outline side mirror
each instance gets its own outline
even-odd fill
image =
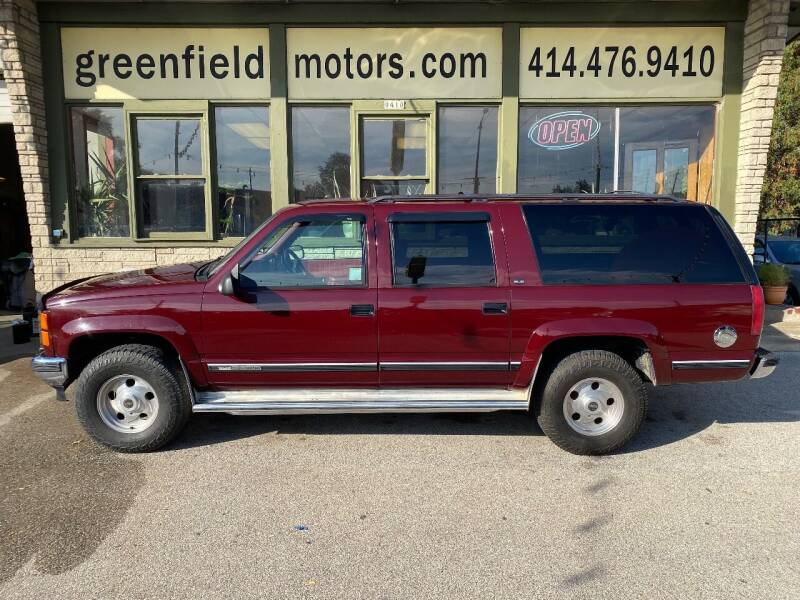
[[[756,248],[753,254],[753,264],[763,264],[767,262],[767,257],[766,252],[764,248]]]
[[[239,271],[239,266],[237,263],[228,275],[220,282],[218,290],[222,295],[229,296],[235,296],[238,287]]]

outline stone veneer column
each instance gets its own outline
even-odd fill
[[[748,252],[752,253],[754,238],[759,211],[762,186],[769,148],[774,109],[787,34],[789,0],[750,0],[744,33],[743,84],[741,103],[740,132],[738,151],[738,166],[736,187],[735,230]]]
[[[0,0],[0,48],[9,95],[17,150],[18,154],[36,269],[37,290],[49,269],[49,205],[47,137],[38,17],[35,2],[28,0]],[[42,268],[37,267],[41,258]]]

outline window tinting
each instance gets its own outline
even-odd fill
[[[365,260],[363,228],[363,221],[358,217],[343,216],[339,217],[321,216],[301,221],[293,220],[283,224],[269,234],[263,244],[240,274],[240,284],[244,289],[267,288],[334,287],[353,287],[363,286],[365,282]]]
[[[526,205],[524,212],[539,262],[542,278],[545,283],[605,284],[710,283],[740,283],[744,281],[742,272],[726,241],[707,211],[702,206],[612,205]]]
[[[496,284],[496,275],[487,221],[463,222],[436,221],[432,222],[404,222],[392,223],[392,232],[394,285],[399,286],[492,286]]]

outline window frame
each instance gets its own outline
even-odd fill
[[[369,269],[368,265],[369,239],[368,215],[362,212],[322,212],[318,213],[307,213],[290,217],[275,224],[269,231],[264,233],[262,238],[237,264],[241,274],[251,264],[253,259],[265,242],[273,233],[281,228],[296,222],[320,220],[333,220],[349,218],[361,224],[362,266],[362,282],[358,285],[344,285],[286,286],[277,287],[259,286],[252,288],[243,288],[248,292],[255,292],[274,289],[283,291],[318,290],[348,290],[369,288]]]
[[[215,237],[213,214],[211,203],[211,194],[209,141],[210,133],[208,116],[209,102],[200,110],[161,110],[156,106],[151,106],[147,109],[133,109],[126,112],[126,126],[128,130],[126,137],[128,141],[129,186],[133,186],[133,202],[129,202],[130,216],[133,225],[132,234],[135,242],[152,241],[192,240],[213,241]],[[161,119],[166,120],[184,118],[199,118],[201,131],[201,149],[203,156],[201,160],[201,175],[139,175],[138,170],[138,144],[136,120],[140,118],[155,120]],[[138,181],[143,180],[195,180],[203,178],[205,229],[194,232],[152,232],[148,235],[144,234],[141,220],[143,211],[139,210],[141,200],[138,194]]]
[[[389,214],[386,219],[389,232],[390,242],[390,264],[392,284],[392,288],[405,289],[413,289],[417,288],[432,289],[487,288],[496,288],[500,287],[497,256],[494,240],[491,214],[484,211],[473,211],[441,213],[413,213],[409,211],[397,211]],[[395,226],[399,223],[453,223],[483,223],[486,228],[494,275],[494,284],[470,284],[461,282],[453,284],[434,283],[430,284],[408,284],[398,283],[395,278],[396,269],[395,252]]]

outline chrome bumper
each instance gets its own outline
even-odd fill
[[[61,388],[66,382],[68,378],[67,362],[65,358],[59,357],[50,357],[39,354],[32,358],[31,366],[34,373],[47,384],[55,388]]]
[[[756,352],[756,357],[750,372],[750,377],[755,379],[767,377],[772,374],[779,362],[778,357],[762,348],[758,348]]]

